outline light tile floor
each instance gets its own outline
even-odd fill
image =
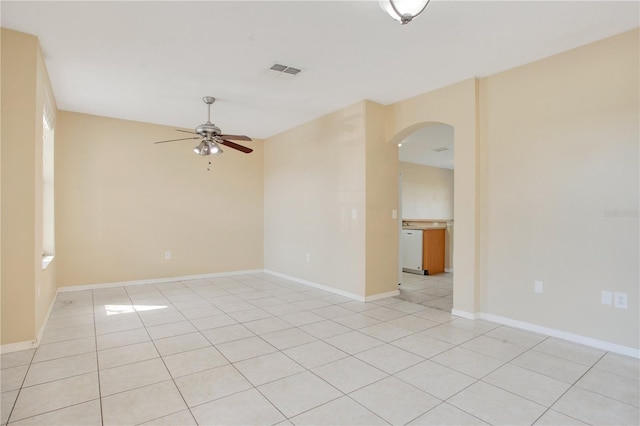
[[[399,299],[435,309],[451,312],[453,304],[453,273],[444,273],[432,275],[421,275],[402,272],[402,284],[398,287],[400,291]]]
[[[115,288],[59,294],[39,349],[1,355],[1,424],[44,425],[153,425],[264,424],[327,425],[562,424],[638,425],[639,421],[639,360],[483,321],[468,321],[438,309],[394,298],[362,303],[265,274],[250,274],[220,278]],[[449,275],[426,278],[432,289],[445,289]]]

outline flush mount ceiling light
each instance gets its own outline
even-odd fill
[[[400,22],[404,25],[410,22],[424,11],[431,0],[379,0],[380,7],[384,10],[394,19]]]

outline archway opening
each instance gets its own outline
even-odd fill
[[[432,308],[451,312],[453,308],[454,286],[453,264],[455,247],[453,243],[454,221],[454,191],[455,167],[454,144],[454,127],[446,123],[426,122],[411,126],[398,133],[390,142],[398,144],[398,186],[400,222],[398,252],[400,298]]]

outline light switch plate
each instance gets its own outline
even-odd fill
[[[607,305],[612,305],[613,298],[613,294],[611,291],[607,291],[603,290],[601,293],[601,303]]]
[[[535,282],[534,280],[534,292],[537,293],[543,293],[543,281],[536,280]]]

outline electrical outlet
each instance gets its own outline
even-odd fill
[[[356,220],[357,218],[357,211],[356,209],[352,209],[351,215],[353,220]]]
[[[392,209],[392,219],[397,219],[398,215],[398,213],[397,209]]]
[[[615,292],[614,295],[614,306],[617,308],[627,309],[628,307],[627,293]]]
[[[543,293],[543,281],[536,280],[535,282],[534,280],[534,292],[537,293]]]
[[[306,262],[310,262],[311,258],[310,253],[306,253]]]
[[[612,305],[613,295],[614,294],[610,291],[606,291],[604,289],[601,293],[601,303],[607,305]]]
[[[165,251],[165,252],[164,256],[165,260],[170,260],[171,258],[171,252],[169,251]]]

